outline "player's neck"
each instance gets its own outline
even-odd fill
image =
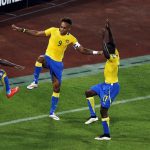
[[[61,33],[60,31],[60,35],[62,36],[69,35],[69,32],[65,33]]]

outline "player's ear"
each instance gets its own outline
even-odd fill
[[[68,29],[70,32],[71,28],[71,24]]]

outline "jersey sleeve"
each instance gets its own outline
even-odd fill
[[[73,36],[72,37],[72,42],[71,42],[74,48],[77,49],[75,48],[80,47],[80,44],[79,44],[77,39]]]
[[[53,27],[50,28],[45,30],[45,34],[46,36],[50,36],[52,32],[54,29]]]
[[[72,38],[72,44],[75,45],[78,41],[73,35]]]

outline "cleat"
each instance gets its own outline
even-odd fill
[[[11,98],[12,97],[19,91],[19,87],[14,87],[16,88],[12,88],[10,94],[5,95],[7,96],[7,98]]]
[[[31,84],[27,86],[27,89],[31,90],[38,87],[38,86],[39,85],[34,82],[31,83]]]
[[[90,124],[94,122],[98,121],[98,117],[91,117],[84,123],[86,124]]]
[[[95,140],[111,140],[111,138],[109,134],[104,134],[98,137],[95,137]]]
[[[58,121],[59,120],[61,119],[57,116],[56,115],[55,113],[52,114],[48,116],[53,119]]]

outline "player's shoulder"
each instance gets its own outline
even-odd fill
[[[115,52],[115,54],[119,54],[119,51],[116,47]]]
[[[49,30],[54,31],[59,30],[59,28],[54,27],[50,27],[45,30]]]
[[[117,48],[116,47],[115,52],[114,54],[111,54],[109,55],[113,57],[111,58],[115,58],[119,56],[119,52]]]
[[[51,28],[47,28],[45,31],[46,36],[50,36],[51,34],[55,34],[55,31],[56,33],[58,28],[54,27],[49,27]]]
[[[119,59],[119,52],[117,48],[116,47],[115,52],[114,54],[110,54],[109,62],[110,61],[112,61],[110,62],[115,61]]]
[[[56,27],[54,27],[49,28],[53,31],[58,31],[60,29]]]
[[[118,58],[119,56],[119,51],[116,47],[115,52],[115,54]]]
[[[76,39],[76,38],[73,34],[69,33],[67,33],[67,36],[71,39]]]

